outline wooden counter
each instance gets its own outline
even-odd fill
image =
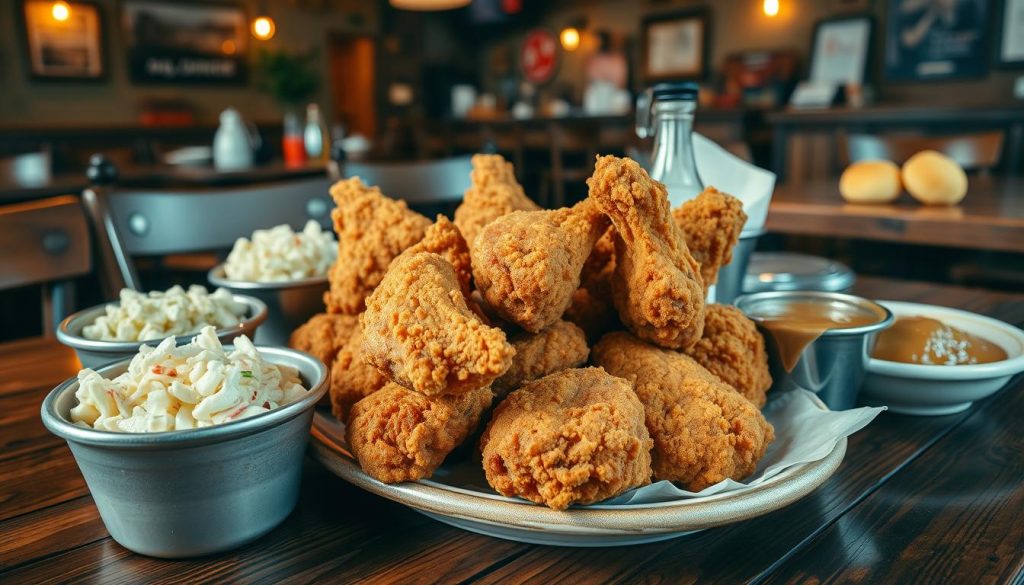
[[[922,206],[905,194],[893,204],[879,205],[858,205],[845,203],[838,191],[838,178],[789,183],[776,187],[765,227],[771,232],[862,239],[1024,253],[1024,177],[970,177],[968,195],[960,205],[951,207]]]
[[[33,340],[0,347],[0,503],[0,583],[112,583],[116,582],[261,583],[440,583],[739,583],[744,582],[1019,583],[1024,574],[1024,524],[1019,520],[1024,501],[1024,382],[1018,377],[1000,392],[961,413],[938,417],[917,417],[885,413],[851,438],[845,460],[833,477],[809,496],[766,516],[658,543],[609,549],[538,546],[496,539],[456,529],[349,485],[310,460],[306,464],[298,507],[280,527],[249,545],[227,553],[182,561],[159,560],[131,553],[110,539],[67,445],[42,427],[38,408],[47,391],[79,368],[71,350],[51,340]],[[1024,296],[866,278],[858,280],[857,293],[871,297],[936,303],[975,311],[1019,325],[1024,321]]]

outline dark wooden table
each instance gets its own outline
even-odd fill
[[[844,201],[838,192],[838,178],[789,183],[776,187],[765,227],[770,231],[780,233],[867,239],[885,241],[1024,253],[1024,177],[970,177],[968,194],[961,204],[949,207],[923,206],[904,193],[895,203],[878,205],[850,204]]]
[[[886,413],[851,438],[845,461],[833,477],[805,499],[760,518],[656,544],[606,549],[543,547],[499,540],[445,526],[399,505],[362,492],[308,460],[299,506],[283,525],[260,540],[234,552],[202,559],[172,562],[142,557],[123,549],[108,537],[82,478],[65,444],[42,428],[37,410],[45,393],[79,367],[72,354],[51,341],[36,340],[0,347],[0,583],[94,582],[394,582],[672,582],[819,582],[827,579],[862,583],[1009,583],[1024,577],[1024,385],[1018,377],[999,393],[962,413],[940,417],[913,417]],[[1019,325],[1024,322],[1024,296],[864,278],[857,287],[866,296],[943,304],[980,312]]]

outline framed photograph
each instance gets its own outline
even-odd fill
[[[96,4],[82,2],[75,2],[60,6],[49,0],[23,0],[22,7],[29,71],[32,78],[44,80],[96,80],[105,77],[105,68],[102,43],[103,35],[101,14]]]
[[[1017,68],[1024,67],[1024,0],[1003,0],[1001,8],[1001,19],[998,20],[1000,28],[998,32],[997,55],[997,62],[999,66],[1006,68]]]
[[[842,85],[849,84],[863,85],[868,72],[873,26],[873,20],[867,15],[822,20],[817,23],[814,30],[811,52],[810,80],[814,82],[830,82]]]
[[[916,0],[890,0],[887,5],[884,69],[886,78],[894,80],[907,80],[956,79],[981,77],[987,73],[989,60],[988,47],[986,43],[989,0],[959,0],[940,2]]]
[[[642,63],[643,77],[648,81],[673,80],[696,80],[706,78],[709,47],[709,19],[707,10],[700,9],[669,14],[651,16],[644,19],[643,26],[643,50]]]
[[[157,0],[125,0],[122,4],[122,17],[130,77],[135,83],[200,83],[243,84],[247,79],[248,20],[245,12],[239,5],[212,3],[188,3]]]

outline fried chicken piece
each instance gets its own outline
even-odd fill
[[[377,287],[392,260],[407,248],[420,241],[431,224],[429,219],[409,209],[404,201],[397,201],[382,194],[379,188],[366,186],[358,177],[338,181],[329,189],[336,206],[331,214],[338,241],[339,254],[328,275],[330,288],[323,298],[329,313],[357,314],[364,309],[366,297]]]
[[[384,375],[366,361],[362,354],[362,329],[357,325],[350,338],[339,350],[334,358],[330,373],[329,399],[334,416],[343,422],[352,406],[360,400],[382,388],[389,381]]]
[[[592,350],[592,363],[603,367],[611,374],[631,381],[646,413],[646,425],[654,442],[652,465],[655,479],[675,482],[695,493],[728,478],[739,480],[752,473],[774,437],[774,429],[752,403],[686,355],[651,345],[622,331],[606,335]]]
[[[394,383],[389,384],[356,403],[351,409],[346,428],[346,438],[349,446],[364,471],[377,480],[387,483],[413,481],[431,476],[449,454],[469,437],[478,425],[482,414],[491,405],[492,393],[488,387],[475,389],[461,395],[429,397]]]
[[[437,254],[422,252],[400,257],[392,264],[380,285],[366,300],[367,309],[360,319],[363,332],[362,346],[364,358],[395,382],[429,396],[464,393],[487,386],[510,368],[515,349],[507,342],[504,331],[485,324],[469,309],[452,264]]]
[[[597,241],[582,270],[580,288],[574,293],[571,305],[562,317],[582,328],[591,342],[595,342],[606,333],[614,330],[621,329],[622,325],[611,299],[611,276],[615,269],[614,243],[615,239],[614,227],[610,226]]]
[[[709,304],[706,311],[704,332],[700,341],[685,352],[702,366],[739,392],[760,409],[766,403],[766,393],[772,384],[764,339],[753,322],[733,305]]]
[[[471,186],[464,194],[463,201],[455,211],[454,220],[468,243],[472,243],[483,227],[499,217],[515,211],[529,211],[540,210],[539,206],[527,197],[515,177],[513,166],[498,154],[478,154],[472,157]]]
[[[672,211],[673,218],[684,234],[687,245],[693,257],[700,264],[700,271],[705,288],[717,282],[718,274],[721,267],[730,263],[732,259],[732,250],[737,243],[747,218],[741,200],[717,190],[709,186],[695,198],[685,202],[679,207]]]
[[[612,299],[624,324],[639,337],[668,348],[679,349],[690,347],[700,339],[703,327],[704,311],[703,285],[697,263],[689,253],[684,237],[670,214],[667,192],[663,184],[653,181],[634,160],[606,156],[598,157],[593,175],[588,179],[589,197],[610,219],[615,228],[615,270],[611,277]]]
[[[337,352],[348,340],[358,325],[358,317],[354,315],[327,313],[319,313],[310,318],[307,322],[295,329],[289,338],[288,347],[309,353],[321,361],[330,368]]]
[[[565,509],[574,504],[594,503],[650,483],[652,442],[644,423],[643,407],[627,381],[610,375],[598,368],[564,370],[529,383],[509,395],[496,409],[480,440],[484,471],[488,483],[502,495],[521,497],[557,510]]]
[[[403,254],[413,254],[421,252],[428,252],[438,254],[452,264],[464,296],[469,300],[472,284],[472,269],[469,248],[458,227],[442,214],[438,214],[435,223],[428,228],[422,240],[406,250]]]
[[[510,392],[531,381],[552,373],[582,365],[588,359],[589,351],[583,330],[569,322],[560,320],[538,333],[523,332],[513,336],[510,340],[516,352],[509,370],[491,385],[497,399],[501,400]]]
[[[486,303],[502,317],[528,331],[536,333],[557,321],[571,304],[573,295],[579,286],[581,271],[595,243],[607,227],[607,220],[591,201],[584,201],[571,208],[527,212],[521,211],[502,216],[483,228],[472,247],[474,280]]]

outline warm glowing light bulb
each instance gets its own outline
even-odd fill
[[[255,37],[260,40],[268,40],[273,37],[276,31],[276,26],[273,20],[266,16],[260,16],[253,21],[252,26],[252,32]]]
[[[764,0],[763,5],[763,10],[765,15],[772,17],[778,15],[779,11],[779,0]]]
[[[560,42],[564,49],[568,51],[574,51],[580,45],[580,35],[578,30],[573,27],[567,27],[560,32]]]
[[[70,15],[70,7],[66,1],[59,0],[53,3],[51,11],[52,16],[56,21],[61,22],[67,21]]]

